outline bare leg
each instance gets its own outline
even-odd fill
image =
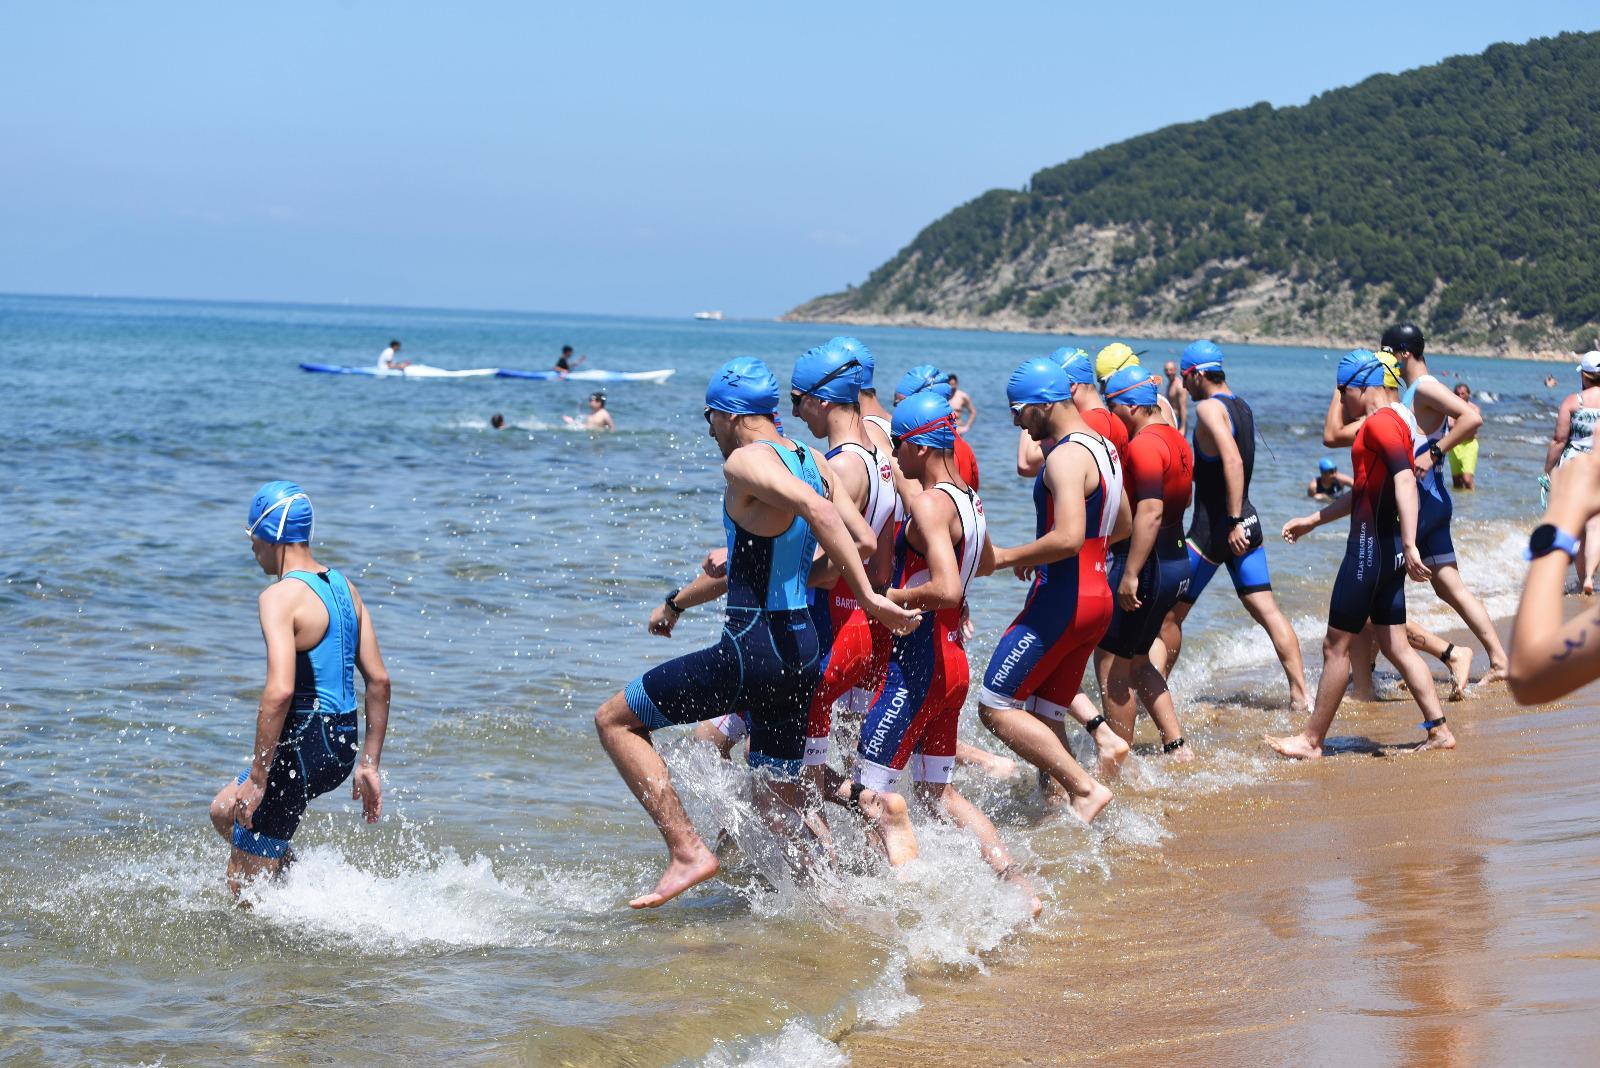
[[[980,704],[979,713],[985,726],[1015,752],[1062,784],[1072,796],[1070,805],[1075,815],[1087,824],[1112,800],[1112,792],[1089,776],[1050,728],[1030,713],[1020,709],[1002,709]]]
[[[1594,591],[1594,575],[1600,564],[1600,518],[1593,518],[1586,523],[1576,559],[1581,588],[1583,595],[1592,595]]]
[[[1133,680],[1145,705],[1161,734],[1164,746],[1183,739],[1183,734],[1166,681],[1147,656],[1140,656],[1131,661]],[[1178,762],[1192,761],[1195,757],[1192,747],[1186,745],[1164,752]]]
[[[1405,625],[1408,644],[1414,649],[1429,654],[1440,660],[1452,674],[1451,702],[1465,699],[1469,682],[1472,654],[1470,649],[1452,644],[1409,620]]]
[[[1434,567],[1431,582],[1436,593],[1457,612],[1486,651],[1490,661],[1490,670],[1479,680],[1480,684],[1501,681],[1507,677],[1508,659],[1491,619],[1481,603],[1466,586],[1456,565],[1452,563]]]
[[[1029,897],[1033,916],[1037,916],[1042,909],[1042,902],[1032,884],[1026,879],[1006,848],[993,824],[979,808],[966,799],[949,783],[918,782],[915,789],[918,800],[932,811],[972,834],[978,840],[982,855],[999,877],[1018,887]]]
[[[234,848],[230,854],[226,873],[228,885],[236,899],[245,885],[264,875],[270,878],[276,877],[281,872],[281,862],[276,859],[262,857]]]
[[[1194,605],[1180,600],[1169,612],[1162,624],[1159,640],[1166,653],[1165,662],[1158,665],[1161,669],[1164,676],[1169,677],[1176,666],[1183,645],[1182,625]]]
[[[1376,653],[1370,623],[1359,636],[1354,636],[1347,650],[1349,659],[1347,663],[1353,699],[1363,701],[1376,701],[1378,697],[1373,680]],[[1324,655],[1326,671],[1326,651]],[[1319,696],[1322,687],[1319,683]]]
[[[1014,777],[1018,771],[1017,763],[1011,758],[992,753],[985,749],[962,742],[957,742],[955,758],[958,764],[979,769],[993,778],[1004,780]]]
[[[1252,619],[1266,631],[1283,668],[1289,688],[1291,707],[1297,711],[1308,711],[1310,707],[1299,639],[1291,624],[1281,612],[1271,591],[1264,590],[1240,595],[1241,602]]]
[[[1132,661],[1122,657],[1113,657],[1110,663],[1102,694],[1102,703],[1108,723],[1125,742],[1133,742],[1137,710],[1132,684]]]
[[[1423,661],[1405,640],[1403,625],[1375,626],[1377,640],[1384,653],[1401,673],[1426,721],[1439,721],[1444,718],[1431,675]],[[1428,738],[1420,748],[1427,749],[1449,749],[1454,747],[1455,741],[1447,725],[1441,724],[1428,730]]]
[[[1097,750],[1097,770],[1103,778],[1117,775],[1131,750],[1127,742],[1117,733],[1108,720],[1102,720],[1091,735]],[[1068,711],[1079,724],[1085,727],[1100,714],[1086,694],[1080,693],[1072,700]]]
[[[217,794],[209,806],[208,817],[215,831],[225,840],[231,843],[235,806],[239,784],[230,778],[229,783]]]
[[[1323,645],[1323,670],[1318,687],[1315,706],[1302,732],[1286,737],[1265,736],[1267,744],[1282,755],[1294,759],[1314,759],[1322,757],[1322,747],[1344,694],[1350,670],[1351,647],[1358,636],[1329,627]]]
[[[868,838],[885,856],[892,866],[898,867],[917,857],[919,848],[909,817],[909,808],[904,798],[892,791],[867,788],[841,778],[825,796],[836,803],[848,807],[855,807],[868,822]]]
[[[623,779],[657,827],[669,849],[670,861],[653,891],[629,901],[632,908],[656,907],[716,874],[720,865],[693,827],[671,782],[665,763],[651,744],[649,732],[629,708],[620,691],[603,704],[595,716],[598,738]]]

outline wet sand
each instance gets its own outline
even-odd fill
[[[1595,736],[1600,684],[1555,705],[1520,710],[1502,686],[1445,710],[1460,742],[1455,752],[1413,754],[1362,745],[1316,764],[1277,766],[1265,782],[1171,805],[1170,836],[1159,849],[1119,859],[1114,875],[1072,901],[1052,904],[1055,918],[980,975],[923,975],[907,980],[925,1006],[892,1029],[854,1033],[843,1040],[855,1065],[905,1064],[1470,1065],[1598,1063],[1600,1057],[1600,771]],[[1419,738],[1410,702],[1346,703],[1333,729],[1335,738],[1405,743]]]

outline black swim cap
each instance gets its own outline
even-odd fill
[[[1381,349],[1393,353],[1405,352],[1410,355],[1419,357],[1423,355],[1425,342],[1424,336],[1419,327],[1410,323],[1402,323],[1391,326],[1383,333],[1380,344]]]

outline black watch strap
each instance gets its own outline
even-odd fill
[[[668,609],[678,615],[682,615],[685,610],[676,603],[675,598],[681,591],[681,587],[674,589],[667,594],[664,599],[664,603]]]

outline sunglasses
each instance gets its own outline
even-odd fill
[[[708,406],[704,408],[703,413],[705,420],[708,426],[712,423],[712,417],[713,409]]]
[[[1013,403],[1009,405],[1011,413],[1015,416],[1021,413],[1023,409],[1031,405],[1024,403]]]

